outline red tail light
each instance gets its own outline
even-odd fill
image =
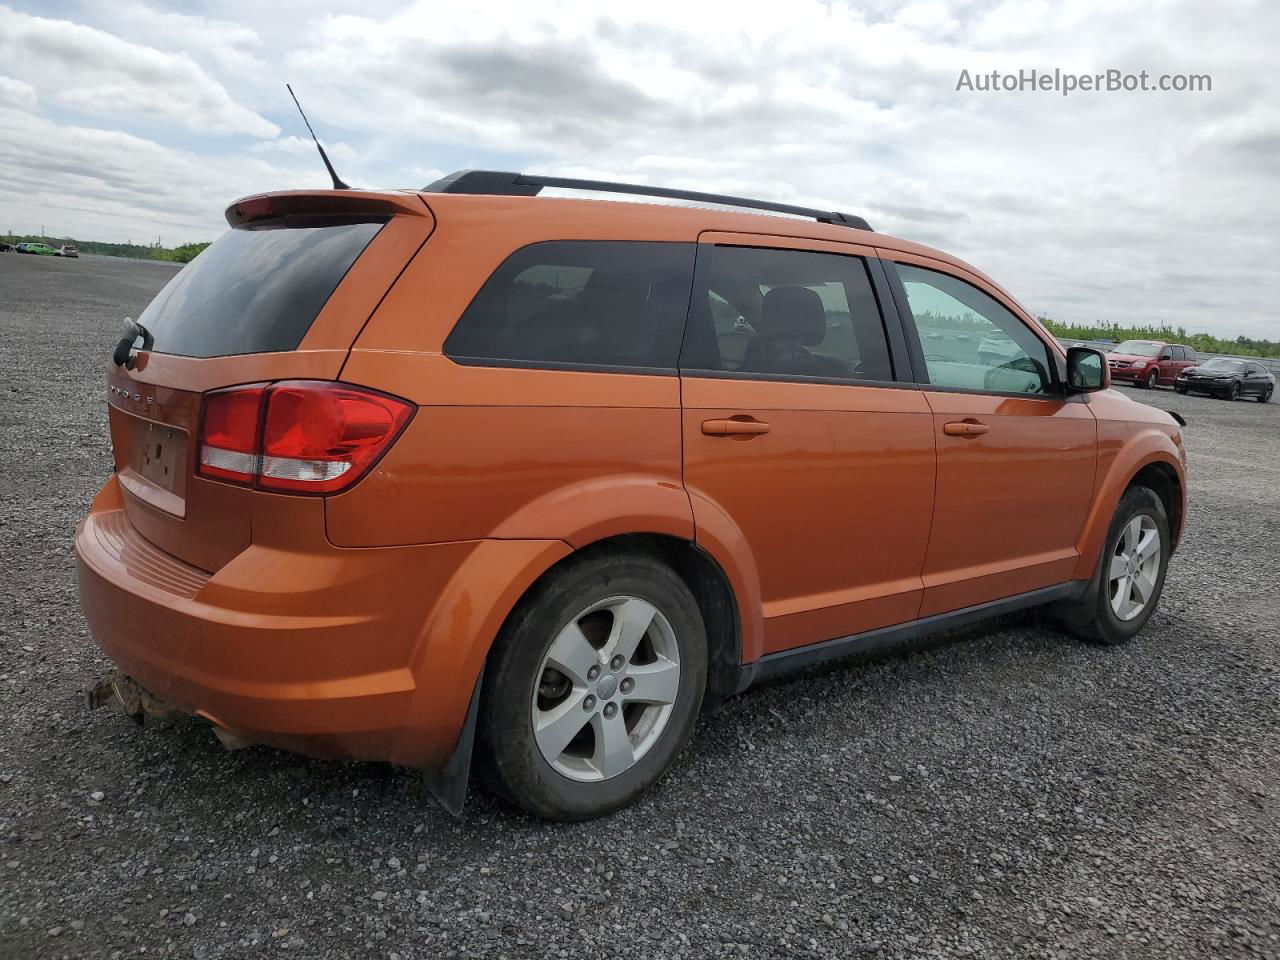
[[[209,393],[206,398],[200,439],[198,472],[203,476],[249,485],[253,483],[257,470],[261,423],[261,404],[266,385],[256,384]]]
[[[352,485],[387,449],[411,417],[414,408],[403,400],[361,388],[329,382],[289,381],[266,385],[252,385],[213,392],[206,396],[198,471],[203,476],[273,490],[310,493],[331,493]]]

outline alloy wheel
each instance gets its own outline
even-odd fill
[[[1138,514],[1127,523],[1118,540],[1110,562],[1108,579],[1111,608],[1120,621],[1131,621],[1145,610],[1155,591],[1161,560],[1161,545],[1159,531],[1153,518],[1145,514]]]
[[[668,619],[649,601],[633,596],[619,596],[595,602],[571,618],[554,639],[542,661],[531,703],[534,738],[543,757],[559,774],[577,781],[601,781],[621,774],[638,762],[659,740],[669,720],[680,687],[679,647]]]

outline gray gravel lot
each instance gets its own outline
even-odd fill
[[[637,806],[601,822],[561,827],[530,820],[475,790],[462,823],[432,805],[415,775],[385,766],[316,762],[259,747],[229,754],[194,720],[137,727],[112,711],[86,712],[82,688],[110,668],[87,635],[77,604],[70,542],[74,525],[110,468],[102,378],[124,314],[135,316],[175,268],[142,262],[0,256],[0,454],[4,477],[0,524],[4,563],[0,663],[0,957],[634,957],[1185,957],[1280,956],[1280,587],[1272,554],[1280,540],[1280,406],[1120,390],[1186,416],[1192,492],[1188,527],[1159,611],[1143,635],[1124,649],[1090,649],[1028,615],[991,623],[933,651],[870,665],[839,665],[745,694],[705,720],[675,771]]]

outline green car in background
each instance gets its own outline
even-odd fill
[[[23,243],[17,245],[17,252],[30,254],[52,256],[62,256],[58,249],[43,243],[34,242],[36,243]]]

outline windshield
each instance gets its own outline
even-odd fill
[[[1200,369],[1209,370],[1217,370],[1225,372],[1232,372],[1242,370],[1245,365],[1243,361],[1234,360],[1223,358],[1215,358],[1199,365]]]
[[[1159,342],[1144,340],[1126,340],[1111,349],[1112,353],[1133,355],[1149,357],[1156,357],[1165,345]]]
[[[318,226],[266,226],[256,229],[229,230],[178,272],[138,319],[154,337],[154,351],[194,357],[208,357],[295,350],[343,277],[383,225],[382,221]]]

